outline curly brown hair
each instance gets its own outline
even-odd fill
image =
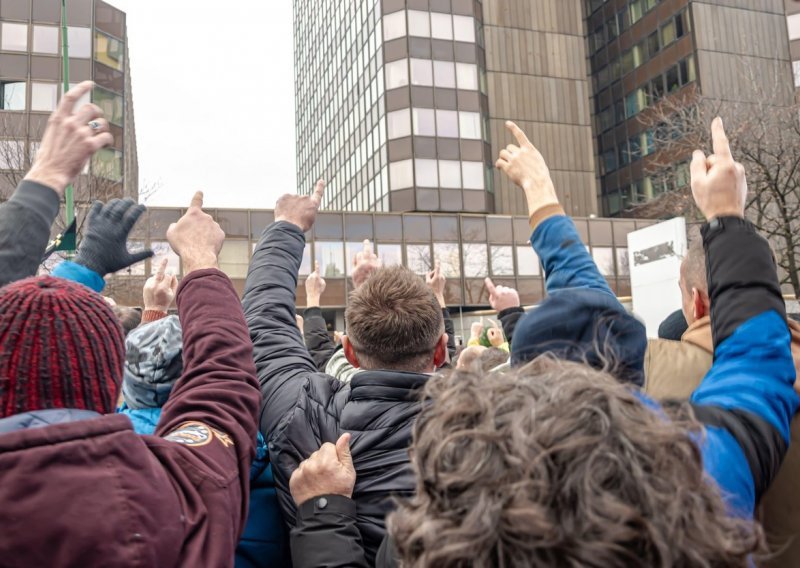
[[[606,372],[544,356],[515,372],[481,375],[459,372],[438,376],[429,381],[423,395],[427,403],[416,421],[411,457],[417,480],[416,495],[398,506],[387,522],[403,567],[522,567],[534,566],[585,567],[747,566],[752,555],[764,553],[764,534],[756,522],[729,517],[717,487],[704,473],[700,451],[691,438],[703,435],[687,404],[675,405],[662,411],[647,407],[633,389],[620,384]]]

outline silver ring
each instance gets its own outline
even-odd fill
[[[94,130],[99,130],[101,127],[101,123],[100,123],[97,121],[90,121],[88,124],[89,127]]]

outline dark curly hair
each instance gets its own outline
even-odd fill
[[[703,436],[687,405],[673,405],[661,412],[647,407],[632,388],[621,385],[607,373],[545,355],[515,372],[480,375],[456,372],[431,379],[422,395],[427,402],[415,425],[411,459],[417,479],[416,496],[400,503],[387,522],[403,567],[524,567],[532,566],[587,567],[747,566],[752,556],[764,553],[764,535],[757,523],[728,516],[717,486],[705,475],[699,450],[689,435]]]

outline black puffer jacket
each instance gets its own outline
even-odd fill
[[[352,434],[351,449],[358,478],[353,497],[357,505],[357,525],[363,539],[368,560],[371,564],[385,534],[384,518],[391,507],[391,497],[411,495],[415,485],[408,463],[407,449],[410,444],[412,423],[420,408],[415,393],[428,380],[428,375],[389,371],[364,371],[356,375],[350,384],[345,384],[319,371],[310,356],[295,322],[295,295],[298,273],[305,241],[302,231],[287,222],[276,222],[266,229],[252,259],[245,290],[244,307],[254,346],[254,354],[263,400],[260,428],[268,443],[282,510],[290,525],[295,526],[296,508],[288,489],[290,476],[300,463],[326,442],[334,443],[345,431]]]

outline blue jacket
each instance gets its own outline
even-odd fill
[[[789,424],[800,403],[793,387],[795,376],[784,304],[769,246],[746,221],[730,218],[722,224],[704,226],[704,240],[709,267],[709,283],[716,362],[690,400],[697,419],[704,425],[703,435],[697,439],[706,472],[716,481],[732,514],[751,517],[761,494],[767,489],[778,470],[789,443]],[[544,264],[548,299],[520,320],[513,338],[512,357],[519,363],[551,349],[571,359],[587,358],[590,364],[603,367],[602,354],[594,353],[595,345],[611,345],[617,364],[615,374],[623,381],[639,384],[635,378],[641,369],[646,342],[644,327],[624,311],[579,238],[571,218],[557,215],[542,222],[533,233],[532,244]],[[658,404],[641,395],[642,401],[660,412]]]
[[[236,550],[235,568],[277,568],[291,565],[288,542],[288,532],[279,509],[271,464],[268,459],[266,442],[259,432],[257,441],[256,454],[251,466],[251,486],[248,519]],[[123,404],[118,411],[130,418],[136,433],[142,435],[153,434],[161,412],[161,408],[132,409]]]

